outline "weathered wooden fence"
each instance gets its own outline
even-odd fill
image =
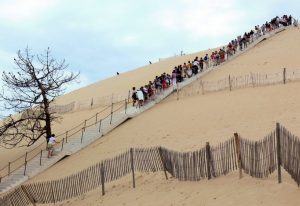
[[[298,81],[300,80],[300,70],[287,70],[285,67],[282,72],[270,73],[251,73],[246,75],[236,76],[229,75],[229,76],[218,80],[212,81],[205,81],[201,79],[179,91],[179,96],[192,96],[196,94],[204,94],[212,92],[223,91],[228,90],[226,91],[231,91],[237,89],[255,87],[270,85],[279,84],[285,84],[289,82]],[[177,93],[172,95],[178,95]]]
[[[281,162],[284,169],[288,172],[298,185],[299,187],[300,185],[300,139],[296,136],[290,133],[286,128],[282,127],[280,127],[280,131],[281,153]]]
[[[205,148],[192,152],[180,152],[164,149],[162,149],[162,155],[164,163],[165,163],[166,169],[171,175],[181,181],[197,181],[201,179],[203,179],[207,177],[207,175]]]
[[[215,147],[211,147],[211,160],[210,158],[211,164],[211,172],[213,177],[219,177],[219,176],[228,174],[228,173],[236,170],[237,168],[236,144],[234,138],[232,138],[223,143],[221,143]]]
[[[113,158],[104,160],[77,173],[61,179],[25,184],[5,195],[0,200],[0,205],[7,206],[20,206],[59,202],[83,195],[83,194],[100,187],[103,195],[105,194],[105,183],[113,181],[130,174],[131,174],[134,189],[136,185],[135,178],[135,172],[153,172],[164,171],[166,179],[168,179],[168,173],[175,178],[181,181],[196,181],[214,178],[227,174],[238,169],[240,170],[240,178],[242,171],[250,176],[258,178],[266,178],[277,169],[278,173],[278,182],[281,183],[281,165],[300,186],[300,139],[292,134],[286,129],[277,123],[275,130],[261,140],[257,141],[249,140],[240,137],[235,132],[235,137],[228,140],[215,146],[210,146],[208,142],[205,147],[195,151],[185,152],[179,152],[160,147],[142,148],[133,148]]]
[[[249,175],[253,177],[259,178],[263,178],[267,177],[276,170],[277,166],[277,152],[276,139],[275,132],[273,132],[267,136],[263,139],[258,141],[253,141],[242,138],[240,138],[241,158],[241,165],[244,172]]]
[[[65,105],[55,105],[50,107],[50,112],[54,113],[58,113],[61,114],[70,112],[74,111],[75,103],[74,101],[70,103]]]

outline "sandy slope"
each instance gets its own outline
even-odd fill
[[[161,145],[175,150],[188,151],[203,147],[206,141],[215,144],[232,136],[234,132],[238,132],[245,138],[260,139],[274,129],[275,122],[279,121],[295,134],[300,134],[299,120],[300,114],[300,98],[298,94],[300,83],[296,82],[285,85],[270,86],[212,93],[190,97],[181,97],[178,102],[174,96],[169,98],[154,108],[127,122],[82,151],[62,161],[30,181],[31,182],[53,179],[66,176],[106,158],[111,157],[131,147],[144,147],[154,145]],[[179,182],[173,179],[166,181],[162,174],[139,174],[137,190],[130,189],[131,183],[130,176],[109,184],[106,197],[101,197],[99,190],[88,194],[84,200],[78,199],[64,205],[97,205],[101,203],[105,205],[284,205],[296,205],[300,204],[299,190],[294,182],[285,173],[284,183],[279,186],[276,182],[276,176],[263,180],[259,180],[245,176],[242,180],[237,180],[237,174],[233,173],[225,177],[221,177],[210,181],[192,182]],[[300,60],[295,57],[299,54],[297,46],[300,42],[300,30],[293,29],[281,33],[269,40],[265,41],[249,52],[219,69],[215,70],[205,77],[206,80],[213,80],[221,78],[229,74],[238,75],[256,71],[266,71],[270,72],[279,71],[282,67],[291,68],[300,68]],[[127,81],[141,77],[146,79],[145,69],[124,74],[99,83],[99,90],[106,88],[114,88],[116,92],[120,92],[117,87],[124,87],[124,82],[120,80],[120,85],[112,82],[117,78],[128,75]],[[96,84],[90,86],[66,96],[65,101],[69,101],[76,97],[87,97],[90,88],[98,88]],[[76,119],[77,113],[72,113],[69,118]],[[182,60],[174,61],[172,65],[184,62]],[[127,82],[127,87],[132,86]]]
[[[290,91],[297,91],[300,85],[297,81],[286,85],[276,85],[257,88],[253,88],[241,89],[230,92],[227,91],[189,97],[181,97],[177,102],[175,96],[169,98],[154,108],[127,122],[86,149],[79,153],[69,158],[72,159],[90,159],[90,161],[81,162],[78,168],[82,168],[104,158],[121,152],[131,147],[138,147],[154,145],[160,145],[179,150],[192,150],[203,146],[209,140],[212,144],[230,138],[234,132],[239,132],[243,137],[259,139],[273,130],[276,120],[280,122],[296,134],[300,134],[300,129],[297,124],[297,118],[300,114],[300,109],[299,98],[296,94],[291,96]],[[222,78],[230,68],[230,64],[235,65],[243,59],[244,65],[248,65],[257,70],[264,58],[257,59],[256,64],[252,63],[253,56],[260,52],[262,56],[268,57],[271,45],[278,50],[283,50],[290,45],[284,39],[292,39],[293,36],[298,35],[300,31],[296,29],[291,29],[265,42],[260,46],[250,51],[248,55],[244,55],[240,57],[221,68],[212,72],[205,77],[207,79],[213,78],[220,73]],[[281,60],[294,65],[300,65],[300,60],[293,58],[289,59],[287,54]],[[70,166],[76,167],[70,159]],[[61,164],[66,165],[69,161]],[[62,169],[68,171],[67,167]],[[274,70],[278,70],[275,66]],[[62,172],[62,176],[66,174]]]
[[[183,151],[195,150],[204,146],[206,141],[214,144],[232,137],[234,132],[238,132],[242,136],[246,138],[256,139],[260,139],[273,130],[275,126],[276,120],[280,122],[296,134],[300,134],[299,124],[297,119],[300,115],[300,98],[297,96],[291,96],[288,91],[300,89],[300,83],[291,83],[287,85],[280,85],[251,89],[253,88],[237,90],[232,92],[221,92],[195,96],[191,98],[180,99],[179,101],[169,99],[154,108],[127,122],[116,129],[85,149],[56,165],[33,179],[32,181],[57,178],[65,176],[88,166],[106,158],[122,152],[131,147],[143,147],[161,145],[168,148]],[[55,176],[50,174],[55,172]]]
[[[80,197],[75,200],[70,201],[58,205],[75,206],[79,206],[84,205],[88,206],[109,205],[125,205],[136,206],[140,205],[149,206],[153,205],[158,206],[180,206],[184,205],[215,206],[234,206],[238,205],[249,206],[260,205],[269,206],[300,205],[299,190],[295,184],[284,174],[284,182],[281,184],[277,184],[277,177],[274,175],[268,179],[260,180],[246,176],[239,180],[237,173],[232,173],[226,176],[209,181],[205,180],[198,182],[181,182],[172,178],[168,180],[164,179],[164,175],[161,173],[156,174],[138,175],[135,189],[132,188],[131,176],[128,176],[121,180],[106,185],[106,192],[105,196],[101,196],[101,190],[99,189],[87,194],[83,197]]]
[[[163,73],[171,73],[173,68],[178,65],[189,60],[193,60],[196,56],[202,57],[207,53],[211,53],[210,49],[192,54],[187,55],[160,61],[160,62],[145,66],[129,72],[123,73],[118,76],[115,76],[102,81],[97,82],[88,86],[72,92],[58,98],[56,104],[59,105],[64,105],[69,103],[73,101],[89,101],[93,97],[99,97],[108,96],[109,99],[112,94],[118,95],[119,94],[127,94],[130,89],[134,86],[140,86],[144,85],[150,81],[153,81],[154,77]],[[53,132],[56,134],[61,134],[79,124],[88,118],[94,115],[103,109],[103,107],[97,107],[99,108],[85,110],[77,112],[69,113],[62,115],[54,124]],[[14,160],[19,157],[25,154],[26,151],[30,151],[38,144],[44,141],[44,138],[35,145],[29,148],[25,147],[20,148],[16,148],[12,150],[7,150],[0,147],[0,169],[9,163],[7,162]]]
[[[57,100],[59,104],[65,104],[74,101],[89,99],[92,97],[110,96],[112,93],[117,94],[125,94],[134,86],[142,86],[153,80],[157,76],[165,72],[171,74],[172,70],[174,67],[190,60],[192,61],[196,56],[203,57],[206,53],[210,54],[212,50],[206,50],[199,52],[195,53],[176,57],[167,59],[156,63],[150,64],[140,68],[128,72],[122,73],[118,76],[115,76],[95,83],[72,92],[63,96]]]
[[[266,73],[281,72],[282,68],[293,69],[300,69],[299,49],[300,35],[300,30],[294,28],[282,32],[271,38],[258,44],[255,49],[253,49],[243,54],[238,58],[222,67],[222,71],[216,71],[203,78],[206,80],[213,80],[222,78],[226,77],[230,74],[237,76],[240,75],[248,74],[251,72],[259,72]]]

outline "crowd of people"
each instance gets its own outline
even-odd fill
[[[238,49],[241,51],[246,48],[251,43],[256,39],[267,33],[279,28],[279,27],[292,25],[294,21],[294,25],[297,26],[297,22],[291,15],[287,16],[288,15],[283,15],[281,18],[277,16],[270,21],[265,22],[262,26],[257,25],[254,29],[248,32],[246,32],[242,35],[240,35],[235,39],[229,42],[227,46],[226,51],[227,57],[228,57],[235,54],[236,50]]]
[[[248,47],[248,45],[254,42],[254,40],[270,32],[283,26],[289,26],[293,24],[298,27],[298,22],[290,15],[283,15],[281,18],[277,16],[269,21],[260,26],[258,25],[250,31],[238,36],[234,39],[229,42],[227,46],[212,52],[210,56],[207,54],[203,57],[197,57],[192,61],[185,62],[181,65],[175,66],[171,74],[164,73],[159,76],[156,76],[153,81],[149,81],[149,83],[145,85],[138,88],[134,87],[132,89],[132,96],[133,106],[140,107],[144,105],[148,100],[152,100],[155,95],[172,86],[175,91],[177,88],[177,83],[185,80],[183,79],[189,78],[202,72],[210,67],[214,67],[219,65],[224,62],[229,58],[236,53],[238,49],[242,51]]]

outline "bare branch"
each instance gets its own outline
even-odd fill
[[[16,66],[15,72],[3,72],[2,75],[3,87],[0,93],[0,104],[3,109],[12,110],[20,113],[20,115],[6,117],[0,127],[0,145],[9,148],[15,147],[17,145],[25,145],[29,146],[33,144],[41,137],[48,137],[52,134],[51,127],[51,122],[58,117],[56,113],[51,113],[50,108],[50,103],[54,101],[55,98],[63,94],[65,90],[65,86],[78,78],[79,73],[74,74],[73,72],[66,73],[68,66],[65,62],[65,60],[59,61],[55,60],[51,55],[50,49],[45,50],[44,54],[36,55],[31,55],[28,47],[23,52],[19,51],[17,53],[17,57],[14,61]]]

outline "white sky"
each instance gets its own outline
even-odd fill
[[[243,1],[239,0],[153,0],[149,1],[141,0],[49,0],[0,0],[0,70],[14,70],[13,59],[19,49],[23,50],[28,46],[34,54],[42,53],[47,47],[51,48],[53,56],[58,59],[66,59],[70,70],[81,72],[81,83],[75,86],[80,87],[111,76],[118,72],[130,70],[148,64],[149,60],[156,62],[160,58],[179,54],[182,49],[186,54],[222,45],[238,35],[253,28],[256,24],[261,24],[277,15],[291,14],[297,18],[300,8],[300,4],[295,0],[286,1],[280,0],[269,0],[261,2],[260,0]]]

